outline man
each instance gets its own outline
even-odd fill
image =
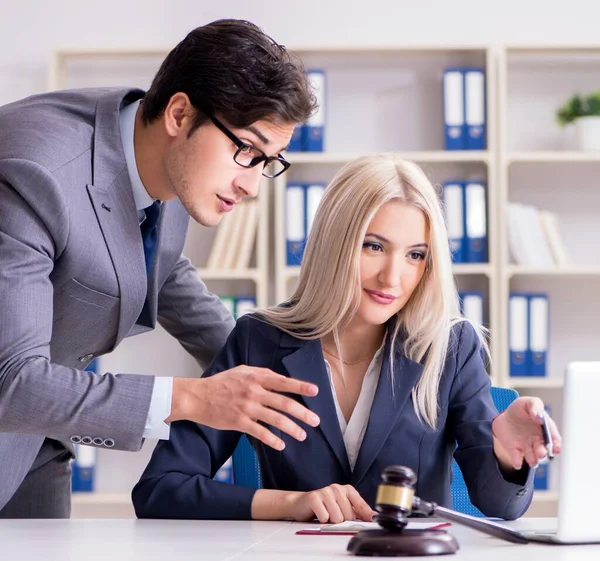
[[[214,226],[246,196],[256,197],[261,176],[283,173],[289,165],[280,154],[290,141],[294,126],[312,114],[316,106],[302,65],[250,22],[223,19],[193,30],[166,58],[148,91],[103,89],[58,92],[34,96],[0,108],[0,482],[0,517],[69,517],[71,442],[122,450],[139,450],[145,437],[168,438],[170,421],[186,419],[218,428],[243,431],[280,450],[284,443],[264,427],[266,423],[302,440],[306,434],[289,416],[314,426],[320,421],[307,409],[279,392],[314,395],[318,389],[260,368],[239,367],[207,379],[163,378],[131,374],[94,374],[83,370],[94,358],[113,350],[124,338],[154,328],[158,320],[204,367],[211,361],[231,331],[234,322],[217,297],[209,293],[182,252],[189,216],[204,226]]]

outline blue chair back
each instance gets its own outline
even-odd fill
[[[258,489],[262,488],[262,482],[260,472],[260,465],[256,454],[246,435],[243,435],[234,451],[232,458],[233,466],[233,476],[235,484]]]
[[[451,489],[453,509],[459,512],[478,517],[484,517],[484,514],[471,503],[469,496],[467,487],[461,471],[456,461],[453,459],[452,468],[452,478]],[[504,411],[518,396],[518,392],[511,388],[503,388],[492,386],[490,392],[495,406],[499,412]]]

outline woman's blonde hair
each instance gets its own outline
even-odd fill
[[[424,213],[429,230],[429,247],[424,275],[408,302],[398,313],[392,339],[391,361],[399,332],[405,335],[403,350],[407,357],[424,365],[424,371],[412,394],[416,414],[434,429],[438,415],[438,386],[448,351],[450,335],[453,325],[464,319],[460,317],[457,292],[453,276],[448,236],[439,197],[434,187],[420,168],[412,162],[385,155],[359,157],[341,168],[326,189],[315,216],[304,252],[298,287],[287,302],[258,312],[267,322],[300,339],[318,339],[332,333],[339,351],[339,333],[350,321],[358,309],[361,294],[360,261],[363,243],[369,225],[380,208],[390,201],[401,201],[419,209]],[[480,330],[481,343],[488,349]]]

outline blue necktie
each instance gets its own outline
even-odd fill
[[[160,214],[161,207],[160,202],[156,201],[153,204],[145,209],[146,218],[141,225],[141,230],[145,259],[147,276],[150,277],[150,272],[152,267],[158,234],[158,230],[157,225]]]

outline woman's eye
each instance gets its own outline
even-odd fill
[[[377,243],[371,242],[366,242],[363,244],[363,248],[371,250],[377,252],[382,250],[383,249],[381,245]]]
[[[423,253],[419,252],[412,252],[410,255],[412,259],[420,261],[425,259],[425,255]]]
[[[253,147],[249,145],[245,144],[244,144],[241,149],[241,153],[246,154],[251,154],[253,150]]]

